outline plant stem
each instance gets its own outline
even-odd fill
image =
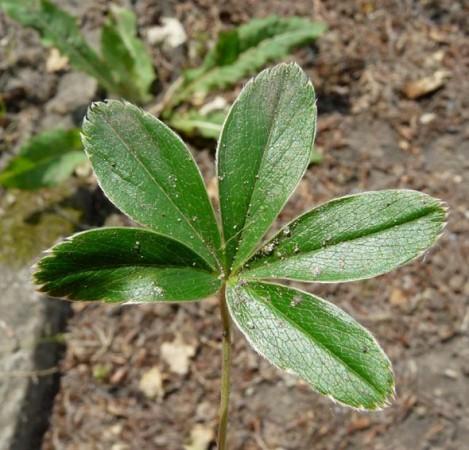
[[[223,329],[222,348],[222,369],[220,395],[219,416],[218,439],[218,450],[225,450],[226,448],[227,429],[230,391],[231,359],[231,324],[225,296],[225,287],[224,285],[219,295],[220,310]]]

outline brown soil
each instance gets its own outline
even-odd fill
[[[311,167],[280,218],[283,223],[305,209],[339,195],[371,189],[408,188],[421,190],[447,201],[451,212],[446,232],[438,244],[421,259],[397,271],[371,280],[339,285],[304,285],[306,289],[337,303],[373,332],[394,363],[398,396],[392,406],[380,412],[363,413],[340,407],[310,391],[301,381],[281,373],[251,350],[240,333],[235,333],[229,448],[239,450],[379,449],[469,449],[469,157],[469,39],[469,5],[463,1],[342,1],[301,0],[296,2],[243,0],[220,2],[193,0],[162,7],[157,1],[141,0],[136,7],[142,29],[154,24],[170,11],[184,24],[190,39],[213,38],[220,28],[270,14],[297,14],[326,21],[331,29],[315,46],[300,50],[290,58],[299,61],[314,82],[318,96],[319,124],[317,146],[324,155],[324,163]],[[66,336],[67,352],[61,366],[63,376],[43,450],[182,450],[193,430],[215,431],[219,384],[221,331],[216,298],[202,302],[185,305],[124,306],[77,305]],[[0,16],[6,36],[22,36],[15,41],[17,59],[6,66],[0,78],[8,113],[2,119],[1,149],[10,148],[42,126],[46,102],[56,94],[61,74],[47,74],[44,62],[48,54],[33,32],[23,30]],[[161,346],[178,338],[194,350],[187,375],[174,374],[161,355]],[[444,84],[437,91],[412,100],[406,97],[405,84],[434,74],[445,70]],[[162,390],[155,400],[147,398],[139,387],[142,376],[155,366],[163,376]],[[154,50],[163,89],[181,64],[162,51]],[[209,184],[213,185],[213,144],[193,147]],[[108,2],[100,1],[83,11],[84,24],[92,28],[100,23]],[[67,112],[62,120],[71,121],[78,112]],[[210,447],[189,447],[193,450],[215,449],[213,439]]]

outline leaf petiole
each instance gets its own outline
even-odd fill
[[[231,323],[225,296],[225,286],[223,286],[219,294],[219,299],[221,318],[223,330],[222,345],[222,368],[220,392],[219,419],[217,445],[218,443],[218,450],[226,450],[227,425],[228,421],[229,402],[231,378]]]

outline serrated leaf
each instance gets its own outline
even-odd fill
[[[417,257],[434,244],[444,228],[446,212],[440,201],[420,192],[408,190],[386,190],[347,196],[333,200],[306,213],[285,227],[248,263],[249,267],[243,276],[251,278],[281,278],[320,282],[339,282],[370,278],[394,269]]]
[[[139,303],[161,301],[182,301],[199,299],[215,293],[222,283],[201,258],[181,243],[147,230],[135,228],[104,228],[79,233],[52,248],[47,255],[38,263],[34,278],[41,291],[57,297],[65,297],[72,300]]]
[[[346,405],[361,409],[375,409],[385,406],[394,394],[394,381],[390,362],[370,333],[343,311],[332,304],[308,293],[279,285],[251,282],[241,283],[227,288],[227,298],[230,312],[236,323],[254,348],[272,363],[278,367],[298,375],[320,393],[328,396]]]
[[[104,59],[108,62],[113,74],[116,84],[120,86],[119,92],[124,98],[142,103],[149,101],[151,97],[148,90],[155,79],[155,72],[153,66],[152,60],[143,43],[137,36],[137,24],[135,14],[131,11],[112,4],[110,17],[103,28],[101,38],[101,49]]]
[[[80,140],[79,130],[75,129],[69,130],[58,130],[40,133],[22,146],[17,156],[13,158],[7,166],[0,174],[0,184],[5,187],[32,190],[56,185],[68,178],[75,168],[87,159]]]
[[[153,116],[130,104],[117,101],[109,101],[105,103],[95,103],[89,110],[83,126],[83,143],[99,182],[105,193],[116,206],[137,222],[183,243],[201,256],[213,267],[217,267],[220,238],[215,216],[206,191],[202,177],[189,151],[181,139],[164,124]]]
[[[0,0],[0,6],[9,16],[23,25],[34,29],[39,32],[44,45],[58,48],[60,52],[68,57],[71,64],[76,68],[92,76],[107,90],[111,92],[116,92],[116,87],[113,82],[108,66],[88,44],[84,39],[73,17],[47,0]]]
[[[311,154],[316,124],[316,107],[313,87],[302,70],[295,64],[282,64],[271,69],[265,70],[247,84],[230,110],[222,131],[217,151],[217,167],[219,183],[220,203],[228,266],[235,270],[250,257],[259,241],[268,229],[296,187],[308,166]]]
[[[297,17],[282,18],[275,16],[271,16],[264,19],[256,19],[236,29],[221,33],[215,46],[207,55],[201,67],[186,71],[184,75],[184,84],[171,101],[171,107],[196,95],[200,97],[216,89],[222,89],[233,85],[247,76],[251,75],[266,64],[280,59],[288,55],[293,49],[312,42],[324,32],[326,28],[325,24]]]
[[[196,134],[209,139],[216,139],[219,137],[226,114],[224,111],[213,111],[207,114],[202,114],[193,109],[185,112],[177,112],[172,115],[169,124],[174,128],[189,136]]]

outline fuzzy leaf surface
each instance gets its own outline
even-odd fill
[[[319,282],[339,282],[370,278],[388,272],[416,258],[435,243],[442,231],[446,220],[446,211],[440,200],[420,192],[409,190],[386,190],[352,195],[333,200],[309,211],[283,228],[271,241],[267,243],[248,265],[249,267],[243,276],[251,278],[280,278]]]
[[[218,291],[221,283],[202,259],[192,251],[178,242],[150,231],[137,228],[104,228],[78,233],[52,248],[47,255],[39,262],[34,276],[36,283],[41,291],[57,297],[64,297],[73,300],[138,303],[160,301],[180,301],[201,299]]]
[[[281,18],[274,15],[263,19],[256,19],[236,29],[222,32],[215,46],[207,55],[201,67],[186,71],[184,75],[185,82],[182,88],[175,96],[172,102],[173,106],[196,95],[200,97],[214,90],[230,87],[247,76],[251,75],[268,63],[278,60],[288,55],[293,49],[312,42],[326,30],[325,24],[297,17]]]
[[[103,27],[101,38],[101,50],[103,57],[111,68],[116,83],[119,87],[119,94],[127,99],[142,103],[150,100],[149,88],[156,77],[151,58],[143,43],[137,36],[137,22],[135,14],[131,11],[113,4],[111,8],[110,18]]]
[[[68,178],[75,168],[87,159],[80,140],[79,130],[75,129],[69,130],[59,130],[48,131],[34,137],[21,148],[18,155],[14,157],[0,175],[0,184],[6,187],[28,190],[33,190],[56,185]]]
[[[226,246],[227,266],[233,265],[233,271],[250,257],[259,241],[270,226],[298,184],[310,161],[316,125],[316,107],[313,87],[302,70],[295,64],[282,64],[271,69],[265,70],[247,84],[231,108],[224,125],[217,150],[217,164],[222,222]]]
[[[83,138],[84,146],[100,184],[106,194],[115,205],[137,222],[183,243],[204,258],[212,267],[216,267],[220,240],[219,232],[213,210],[209,200],[202,177],[187,147],[175,133],[155,117],[128,103],[117,101],[109,101],[105,103],[95,103],[89,110],[83,126]]]
[[[390,362],[373,337],[369,332],[343,311],[332,304],[311,294],[279,285],[254,282],[249,282],[227,287],[227,298],[230,312],[237,325],[257,351],[277,367],[296,374],[311,385],[313,389],[346,405],[361,409],[375,409],[385,406],[394,394],[394,381]]]

